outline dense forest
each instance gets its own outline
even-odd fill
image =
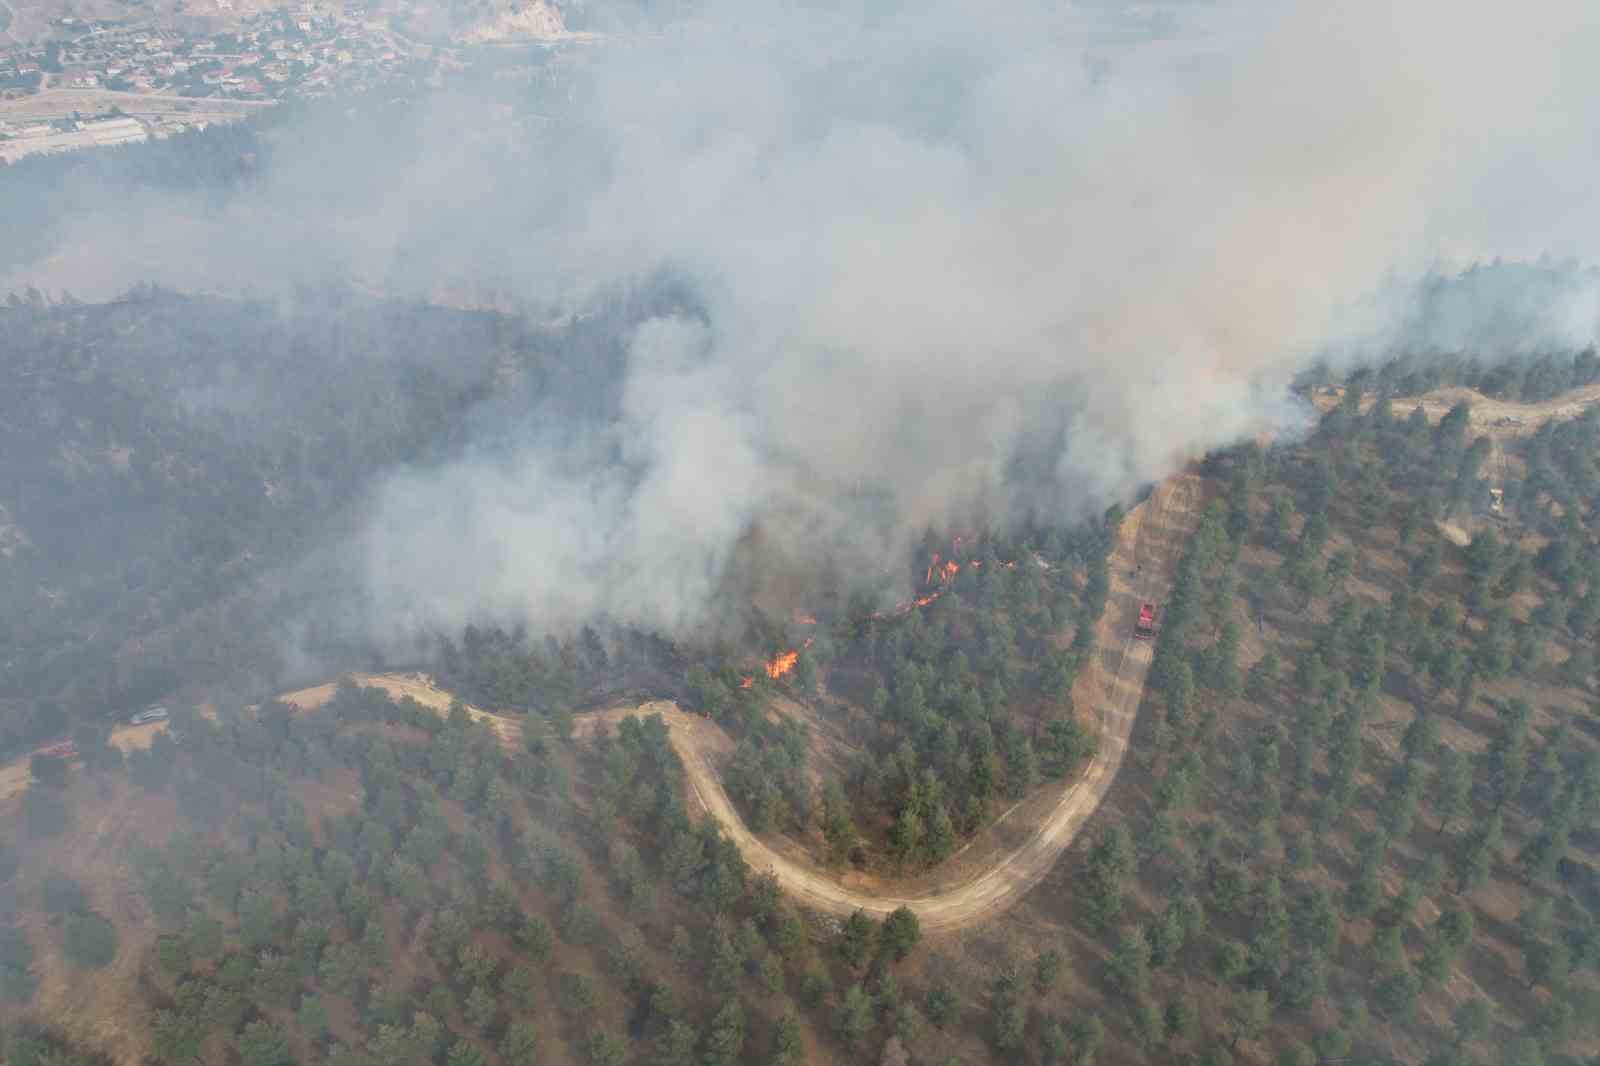
[[[137,1048],[164,1062],[664,1063],[1185,1061],[1555,1063],[1589,1058],[1600,995],[1600,737],[1593,647],[1600,618],[1600,545],[1595,536],[1600,414],[1554,423],[1501,442],[1505,515],[1490,510],[1484,451],[1464,405],[1435,422],[1363,400],[1400,394],[1414,367],[1403,361],[1355,377],[1307,442],[1232,450],[1206,461],[1210,501],[1168,599],[1132,757],[1113,804],[1045,886],[990,924],[925,943],[910,912],[834,924],[792,909],[708,821],[687,817],[680,766],[659,720],[626,720],[617,731],[574,735],[570,712],[590,678],[620,668],[667,677],[739,740],[724,772],[748,819],[791,831],[803,817],[825,841],[841,814],[865,842],[901,867],[936,861],[946,819],[958,834],[979,780],[1006,794],[1079,758],[1088,739],[1052,726],[1084,626],[1101,608],[1106,524],[974,540],[916,575],[937,598],[900,612],[846,596],[811,619],[753,622],[749,654],[692,652],[589,632],[554,644],[478,629],[442,646],[440,669],[476,699],[513,712],[519,737],[346,685],[318,712],[221,707],[215,722],[184,708],[148,754],[89,748],[81,774],[39,758],[16,836],[0,856],[10,931],[0,938],[0,993],[14,1003],[7,1061],[49,1063],[109,1044],[89,1021],[52,1027],[51,987],[136,988],[116,1051]],[[776,710],[790,702],[849,733],[880,772],[843,774],[835,797],[794,787],[807,735]],[[73,846],[79,826],[124,811],[115,852]],[[1587,354],[1548,370],[1578,384],[1593,372]],[[796,647],[793,669],[767,678],[762,657]]]
[[[1072,708],[1069,693],[1080,665],[1093,648],[1093,625],[1105,604],[1107,531],[1121,512],[1115,509],[1102,523],[970,538],[941,555],[931,532],[908,563],[915,599],[888,608],[868,583],[820,594],[813,611],[786,623],[751,608],[738,646],[758,653],[720,646],[671,645],[636,632],[613,632],[605,640],[590,626],[569,640],[534,641],[525,633],[469,626],[459,641],[440,640],[437,676],[452,690],[484,707],[568,718],[572,709],[632,693],[642,698],[673,696],[722,725],[738,744],[723,772],[729,792],[754,830],[809,838],[827,864],[867,866],[888,862],[896,870],[936,863],[987,822],[999,805],[1026,797],[1046,778],[1063,778],[1095,749],[1092,725]],[[813,748],[818,727],[835,732],[821,743],[839,757],[826,769],[814,765]],[[806,714],[769,714],[775,700]]]
[[[126,761],[98,754],[78,781],[45,769],[30,796],[26,824],[46,855],[99,802],[131,807],[159,831],[134,833],[121,857],[139,888],[139,924],[119,934],[139,938],[138,1005],[122,1048],[142,1046],[163,1063],[224,1056],[257,1066],[295,1062],[513,1064],[567,1061],[618,1064],[641,1055],[654,1063],[806,1062],[798,1011],[822,1009],[843,985],[848,1045],[872,1033],[896,967],[920,936],[910,911],[880,923],[847,922],[835,952],[780,898],[774,882],[749,870],[712,822],[687,819],[678,766],[659,720],[627,720],[616,735],[576,748],[532,718],[510,750],[460,710],[444,718],[413,703],[346,686],[324,710],[297,716],[280,703],[212,720],[185,711],[173,721],[182,742],[162,741]],[[89,978],[119,957],[118,930],[83,884],[94,864],[5,863],[7,910],[44,908],[52,952]],[[33,943],[14,928],[4,939],[3,996],[25,1002],[35,994]],[[9,1031],[7,1062],[72,1061],[60,1033],[24,1024]]]
[[[1594,380],[1595,358],[1590,353],[1503,370],[1397,362],[1355,377],[1312,439],[1299,447],[1245,448],[1210,462],[1219,497],[1191,543],[1170,598],[1136,746],[1148,780],[1134,817],[1106,829],[1078,874],[1087,934],[1103,946],[1107,1021],[1134,1047],[1191,1052],[1212,1063],[1267,1052],[1282,1061],[1536,1062],[1588,1055],[1597,993],[1596,815],[1600,813],[1600,749],[1596,745],[1593,677],[1600,562],[1594,527],[1600,414],[1548,425],[1513,445],[1503,475],[1508,522],[1492,514],[1485,460],[1491,442],[1473,437],[1465,403],[1432,425],[1420,410],[1396,419],[1386,399],[1418,387],[1461,381],[1528,398]],[[995,1027],[1020,1042],[1029,1026],[1000,1012]],[[1464,548],[1445,538],[1442,521],[1475,528]],[[1381,399],[1362,414],[1363,387]]]
[[[505,715],[511,734],[350,685],[309,714],[264,698],[287,680],[281,624],[346,591],[291,579],[354,524],[366,494],[387,469],[447,459],[510,413],[604,420],[613,411],[628,324],[677,297],[661,292],[555,329],[511,318],[323,293],[270,303],[181,297],[146,287],[104,306],[22,292],[0,311],[0,743],[10,755],[74,734],[82,770],[41,754],[0,848],[0,983],[6,1062],[61,1063],[98,1053],[168,1062],[706,1063],[1231,1061],[1556,1064],[1600,1052],[1600,736],[1595,643],[1600,634],[1600,412],[1492,436],[1464,400],[1439,418],[1389,401],[1448,385],[1531,403],[1600,382],[1594,352],[1502,361],[1419,354],[1302,387],[1341,397],[1306,440],[1233,449],[1205,460],[1206,509],[1169,593],[1129,764],[1084,839],[1022,904],[976,928],[922,938],[913,915],[831,922],[795,910],[685,798],[684,773],[658,719],[589,733],[573,715],[600,703],[669,696],[716,721],[731,745],[718,771],[750,828],[789,837],[842,876],[915,877],[937,868],[1001,810],[1079,769],[1097,745],[1094,711],[1069,700],[1109,594],[1106,558],[1122,509],[1081,525],[929,532],[888,579],[822,581],[804,611],[775,616],[744,603],[720,641],[682,642],[599,624],[560,638],[478,626],[436,636],[423,665],[460,698]],[[125,755],[104,743],[108,722],[160,698],[174,718],[148,751]],[[333,668],[374,665],[373,649],[315,633]]]
[[[881,856],[897,870],[933,864],[947,857],[1003,804],[1029,796],[1044,778],[1063,778],[1094,750],[1092,726],[1075,714],[1069,696],[1074,677],[1093,644],[1093,625],[1106,601],[1104,525],[1074,531],[1037,529],[1011,536],[984,536],[941,553],[924,544],[922,586],[911,604],[885,613],[864,593],[851,596],[832,626],[825,611],[781,684],[793,697],[814,707],[825,721],[842,726],[849,744],[835,776],[823,778],[820,800],[808,783],[808,728],[793,719],[770,720],[760,712],[767,696],[761,671],[696,666],[687,680],[691,702],[741,738],[724,771],[726,784],[753,829],[816,836],[817,849],[830,864],[868,865]]]

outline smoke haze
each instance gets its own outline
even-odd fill
[[[405,138],[333,136],[314,123],[280,132],[272,163],[249,188],[205,208],[152,196],[77,220],[24,277],[84,294],[151,279],[187,288],[358,280],[401,292],[468,291],[542,317],[580,315],[667,277],[689,297],[632,329],[623,378],[608,418],[578,418],[536,398],[487,422],[483,444],[445,466],[404,471],[383,484],[357,551],[371,631],[386,636],[489,619],[557,630],[597,616],[676,633],[703,624],[753,533],[772,567],[803,571],[823,555],[880,564],[931,525],[1003,524],[1039,512],[1068,519],[1096,511],[1199,450],[1304,421],[1283,387],[1296,370],[1329,351],[1351,357],[1393,346],[1523,348],[1590,344],[1600,304],[1593,274],[1502,291],[1493,280],[1429,303],[1414,280],[1484,259],[1592,256],[1600,208],[1589,189],[1600,126],[1600,13],[1586,0],[1506,4],[1423,1],[1069,8],[1041,0],[999,5],[930,0],[914,4],[711,4],[655,34],[601,46],[578,67],[560,123],[530,129],[510,122],[494,92],[444,93],[421,106]]]

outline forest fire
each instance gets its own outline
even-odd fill
[[[764,664],[764,668],[768,677],[775,680],[788,674],[794,667],[800,654],[797,650],[789,650],[775,657]]]
[[[792,649],[779,654],[763,664],[763,670],[770,679],[777,680],[791,673],[798,662],[800,651],[811,646],[815,638],[809,636],[804,642],[801,649]],[[754,680],[753,675],[742,678],[740,684],[741,689],[748,689],[752,687]]]
[[[981,567],[983,560],[975,559],[963,564],[953,559],[941,561],[940,553],[934,552],[926,569],[924,580],[925,585],[934,583],[936,577],[941,584],[949,584],[964,566],[975,568]],[[1002,562],[997,565],[1008,568],[1014,566],[1015,562]],[[958,536],[955,540],[955,546],[958,551],[962,540]],[[932,599],[915,601],[918,607]]]
[[[939,552],[933,552],[925,572],[924,585],[949,585],[964,567],[979,568],[983,560],[973,559],[965,563],[943,558]],[[801,650],[810,647],[815,638],[807,637],[800,650],[792,649],[781,653],[762,664],[768,679],[777,680],[789,675],[795,667]],[[875,611],[870,617],[877,620],[902,615],[916,609],[926,607],[940,597],[942,590],[934,589],[921,596],[899,603],[890,611]],[[817,624],[816,616],[796,610],[794,620],[803,625],[813,626]],[[740,689],[749,689],[754,685],[755,675],[741,677]],[[997,561],[995,565],[1002,568],[1013,568],[1017,564],[1013,561]],[[962,538],[956,537],[953,544],[954,551],[960,551]],[[1047,566],[1041,561],[1041,567]]]

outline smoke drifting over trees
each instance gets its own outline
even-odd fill
[[[631,327],[620,386],[596,411],[576,415],[547,400],[485,418],[483,443],[456,460],[390,478],[354,554],[364,569],[372,624],[383,633],[490,618],[558,628],[598,615],[671,631],[699,623],[753,535],[768,565],[803,572],[822,556],[880,560],[931,525],[1093,512],[1198,450],[1302,419],[1282,386],[1314,357],[1414,346],[1583,346],[1596,332],[1595,278],[1570,272],[1561,283],[1465,286],[1466,300],[1419,302],[1412,279],[1486,259],[1592,254],[1596,22],[1591,4],[1301,3],[1179,10],[1160,37],[1121,38],[1121,19],[1061,13],[1057,3],[992,5],[936,0],[884,6],[715,4],[653,38],[602,46],[580,63],[558,123],[531,133],[504,123],[494,90],[442,95],[421,105],[405,137],[332,138],[316,123],[275,132],[272,159],[253,180],[205,208],[151,196],[114,218],[90,211],[22,275],[79,291],[151,278],[184,286],[361,280],[413,291],[487,292],[538,315],[579,316],[670,278],[675,297]],[[1500,306],[1534,326],[1509,337]]]

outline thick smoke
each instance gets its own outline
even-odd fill
[[[569,315],[668,274],[693,295],[693,310],[650,318],[633,331],[616,417],[599,423],[563,420],[535,405],[482,449],[444,467],[406,471],[385,484],[358,553],[380,632],[494,619],[556,629],[597,616],[674,631],[701,624],[753,536],[775,568],[803,570],[823,554],[884,560],[927,527],[1090,513],[1201,450],[1301,419],[1282,386],[1295,370],[1326,352],[1369,353],[1400,341],[1454,348],[1516,332],[1545,344],[1588,344],[1597,328],[1594,277],[1512,298],[1531,332],[1508,331],[1493,290],[1460,307],[1418,302],[1414,279],[1488,258],[1592,255],[1600,29],[1589,0],[1537,0],[1523,5],[1313,0],[1247,7],[1165,6],[1150,24],[1110,6],[1087,13],[1052,2],[776,5],[740,0],[653,35],[601,47],[581,67],[561,131],[509,146],[493,99],[437,99],[402,144],[326,145],[314,130],[292,133],[253,192],[204,215],[154,203],[111,229],[123,245],[99,262],[184,284],[356,276],[427,291],[446,284]],[[53,268],[80,270],[65,251]]]

